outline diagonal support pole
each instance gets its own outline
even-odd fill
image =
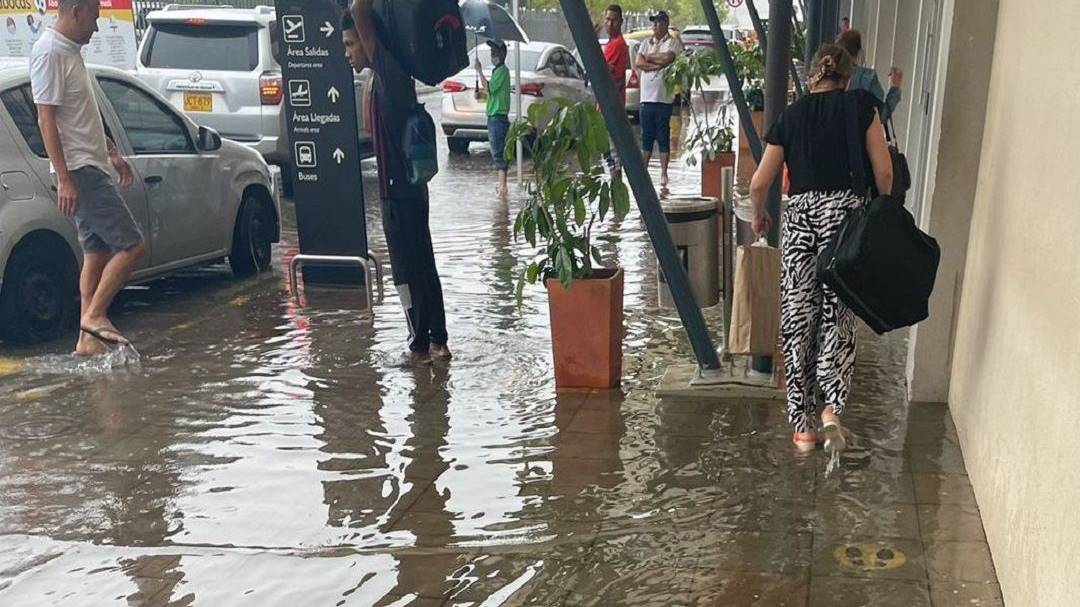
[[[587,8],[582,0],[560,0],[560,4],[596,96],[602,114],[630,185],[679,314],[687,333],[700,369],[707,370],[719,370],[720,362],[700,309],[693,296],[687,274],[670,234],[667,222],[637,143],[627,119],[624,105],[618,95],[602,54]]]

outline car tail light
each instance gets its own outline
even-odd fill
[[[543,83],[526,83],[521,86],[521,93],[524,95],[528,95],[542,98],[544,85]]]
[[[637,89],[640,87],[640,83],[638,74],[636,71],[631,73],[631,75],[627,84],[627,89]]]
[[[202,26],[207,24],[207,19],[203,18],[189,18],[185,20],[185,24],[188,25],[198,26]]]
[[[454,93],[463,92],[469,89],[465,84],[455,81],[451,80],[447,80],[443,82],[442,88],[443,92],[450,93]]]
[[[259,85],[261,101],[263,105],[276,105],[280,104],[283,98],[283,92],[282,77],[280,73],[276,72],[266,72],[261,75]]]

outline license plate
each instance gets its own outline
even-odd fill
[[[183,101],[184,111],[199,112],[213,112],[213,98],[211,93],[201,93],[185,92],[183,95]]]

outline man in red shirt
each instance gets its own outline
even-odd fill
[[[606,8],[605,19],[605,29],[608,36],[608,41],[605,45],[603,50],[605,61],[624,105],[626,100],[626,73],[629,63],[629,48],[622,34],[623,18],[622,7],[616,3]]]

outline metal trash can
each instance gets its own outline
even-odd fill
[[[716,199],[693,197],[674,197],[660,202],[669,226],[670,233],[688,276],[694,297],[700,308],[715,306],[720,300],[718,225],[719,219]],[[658,289],[660,305],[671,308],[674,304],[663,273],[658,266]]]

